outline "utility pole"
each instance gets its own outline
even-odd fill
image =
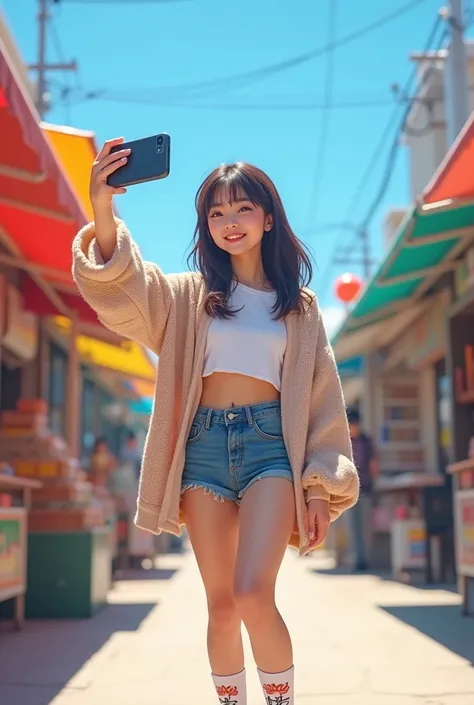
[[[361,246],[361,257],[355,256],[351,253],[346,256],[335,257],[334,262],[335,265],[350,266],[362,266],[364,280],[367,282],[370,278],[372,265],[376,261],[371,257],[370,246],[370,241],[369,234],[365,228],[357,232],[358,239],[360,240]]]
[[[467,61],[467,54],[464,39],[464,27],[463,4],[462,0],[449,0],[449,7],[446,15],[450,26],[450,42],[444,70],[446,118],[448,143],[449,147],[454,142],[469,116],[469,95]]]
[[[364,276],[365,281],[368,281],[371,273],[371,266],[372,260],[370,256],[370,244],[369,235],[365,227],[360,234],[362,251],[361,258],[361,263],[363,268]]]
[[[38,14],[38,60],[36,64],[32,64],[27,68],[37,71],[37,93],[36,106],[42,120],[49,107],[47,73],[51,71],[77,71],[77,63],[73,61],[69,63],[47,63],[47,25],[50,18],[48,5],[51,0],[38,0],[39,9]],[[61,1],[59,0],[52,0],[57,4]]]

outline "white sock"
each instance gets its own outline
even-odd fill
[[[266,673],[257,668],[265,698],[266,705],[294,705],[294,665],[289,669],[279,673]]]
[[[220,705],[247,705],[246,678],[246,671],[245,668],[238,673],[233,675],[221,676],[212,674],[213,679]]]

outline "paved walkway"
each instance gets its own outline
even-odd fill
[[[474,619],[460,617],[458,596],[443,590],[422,590],[367,576],[345,576],[322,570],[320,558],[299,559],[292,552],[286,557],[279,585],[279,603],[294,638],[298,705],[474,705]],[[203,593],[192,555],[162,558],[162,569],[154,575],[155,579],[126,580],[118,583],[110,596],[110,607],[93,620],[73,623],[30,623],[23,633],[0,633],[0,705],[162,705],[215,705],[205,650],[206,620]],[[249,705],[264,705],[249,651]]]

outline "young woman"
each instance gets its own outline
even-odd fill
[[[150,348],[159,355],[156,399],[145,449],[135,523],[155,533],[166,531],[178,534],[185,523],[202,575],[209,609],[208,654],[220,704],[246,705],[246,687],[241,621],[248,630],[267,705],[294,704],[294,672],[291,638],[275,603],[275,582],[286,548],[290,543],[304,556],[324,540],[329,523],[357,501],[359,485],[353,462],[344,403],[334,358],[314,295],[304,286],[311,279],[311,265],[303,247],[291,229],[275,185],[261,170],[244,163],[218,167],[202,184],[196,198],[197,218],[194,253],[196,271],[166,276],[156,265],[144,261],[124,224],[113,216],[112,197],[126,190],[108,187],[106,177],[126,162],[128,151],[109,152],[122,139],[107,141],[93,164],[90,193],[96,221],[79,232],[73,244],[73,271],[78,287],[105,326]]]

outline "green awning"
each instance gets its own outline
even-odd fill
[[[333,340],[333,345],[346,333],[350,333],[363,327],[391,316],[407,306],[431,286],[442,273],[450,268],[454,259],[464,250],[466,237],[474,235],[474,203],[465,206],[448,209],[439,207],[413,208],[401,225],[392,247],[380,266],[377,272],[357,302]]]

